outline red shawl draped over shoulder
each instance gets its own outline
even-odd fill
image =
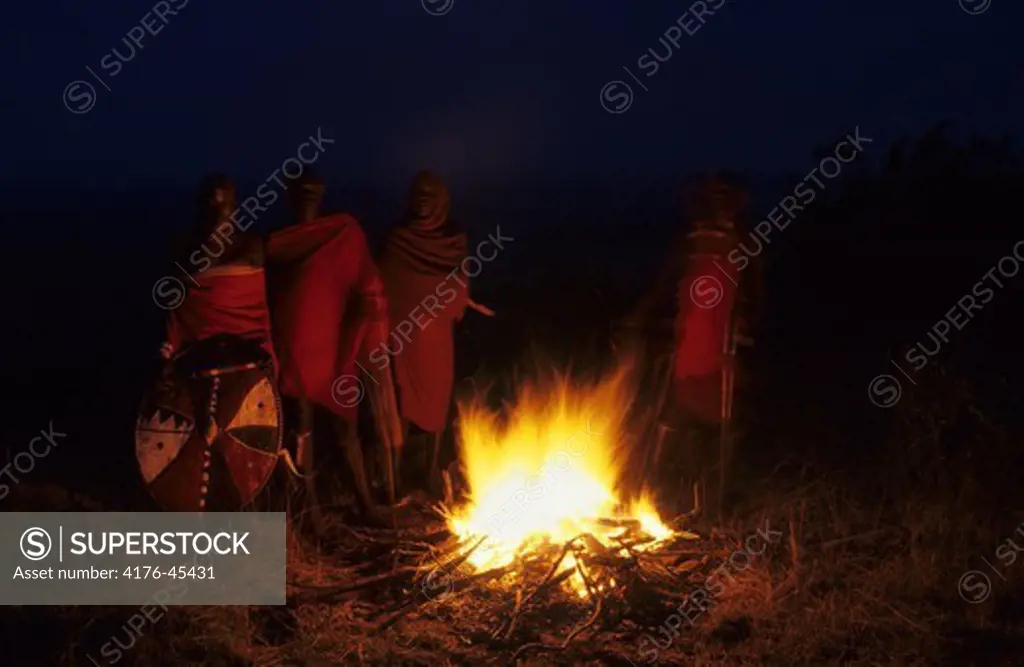
[[[677,405],[686,413],[705,422],[716,423],[721,422],[721,387],[725,358],[725,340],[732,330],[739,272],[735,266],[727,261],[724,253],[690,255],[685,273],[678,284],[675,344],[674,392]]]
[[[358,408],[334,394],[335,383],[345,376],[356,377],[361,384],[372,380],[365,378],[357,365],[357,357],[364,348],[379,345],[387,330],[387,311],[382,284],[362,229],[352,216],[340,214],[278,230],[268,238],[267,249],[274,339],[281,365],[280,386],[282,393],[290,397],[304,398],[345,418],[354,419]]]
[[[393,356],[398,386],[401,412],[404,419],[429,432],[437,432],[445,429],[454,381],[454,354],[453,325],[462,318],[468,300],[468,281],[459,264],[467,257],[467,237],[449,222],[450,194],[437,175],[422,171],[416,178],[409,194],[409,211],[406,220],[390,232],[380,262],[381,273],[388,296],[393,331],[387,341],[387,352]]]
[[[177,352],[191,344],[219,334],[229,334],[256,341],[274,359],[274,351],[271,341],[271,330],[267,299],[262,247],[257,239],[240,237],[232,248],[208,269],[193,276],[198,285],[189,286],[187,296],[179,307],[171,312],[167,322],[167,340]],[[221,253],[225,251],[224,245],[220,245]]]

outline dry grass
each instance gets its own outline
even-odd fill
[[[993,551],[999,539],[980,539],[978,525],[939,506],[907,502],[898,521],[883,521],[880,508],[860,505],[839,486],[819,481],[782,493],[765,490],[756,494],[771,512],[750,513],[727,530],[741,541],[766,523],[785,534],[749,567],[733,570],[720,594],[692,628],[684,622],[677,639],[655,652],[660,663],[797,665],[848,664],[941,664],[952,654],[965,656],[960,664],[992,664],[983,652],[995,636],[1005,643],[1021,636],[1022,624],[1006,612],[1021,588],[1012,576],[996,583],[993,597],[981,605],[968,605],[957,595],[957,580],[985,544]],[[312,601],[283,608],[173,607],[126,652],[122,665],[373,665],[504,664],[517,646],[532,640],[556,644],[592,607],[560,598],[523,617],[516,638],[506,646],[489,638],[487,630],[509,614],[517,582],[513,575],[473,588],[468,595],[422,604],[387,628],[379,627],[381,614],[409,597],[423,594],[408,582],[321,602]],[[665,644],[656,627],[673,612],[665,605],[645,627],[629,619],[609,624],[609,629],[580,637],[563,652],[530,651],[519,664],[643,664],[652,657],[650,636]],[[63,608],[56,617],[30,612],[68,647],[38,665],[82,666],[85,654],[100,661],[98,647],[118,633],[134,609]],[[352,537],[347,546],[317,547],[292,533],[289,546],[289,579],[323,587],[364,576],[367,543]],[[67,499],[56,508],[83,507],[82,499]]]
[[[723,589],[692,627],[685,622],[669,646],[658,630],[675,606],[663,604],[648,612],[647,626],[631,618],[602,618],[603,630],[582,635],[563,652],[529,651],[519,664],[644,664],[655,655],[662,664],[938,664],[949,649],[947,631],[957,624],[981,631],[997,623],[995,603],[977,609],[960,601],[955,589],[959,564],[937,550],[935,528],[947,535],[953,527],[938,507],[907,507],[913,528],[880,522],[878,510],[859,506],[837,487],[819,481],[783,494],[763,492],[764,505],[773,511],[747,514],[747,521],[734,521],[727,529],[734,546],[766,525],[784,534],[747,567],[741,558],[723,579]],[[513,640],[504,645],[488,635],[510,613],[519,576],[513,574],[434,602],[418,601],[415,609],[388,627],[379,627],[385,611],[423,593],[410,584],[386,586],[328,601],[293,604],[286,608],[173,607],[126,652],[122,664],[293,665],[369,665],[506,664],[520,645],[531,641],[555,644],[589,615],[593,606],[558,595],[524,616]],[[366,576],[366,561],[377,547],[341,528],[341,536],[329,549],[290,534],[289,579],[313,586],[325,586]],[[48,665],[82,665],[85,653],[98,660],[98,646],[117,632],[134,609],[63,609],[56,624],[69,648]],[[664,647],[652,654],[653,637]],[[695,581],[712,571],[710,564]]]
[[[788,665],[1015,665],[1024,650],[1023,561],[992,576],[992,596],[977,605],[962,600],[957,584],[966,570],[984,570],[983,557],[996,564],[994,554],[1024,518],[1008,501],[1014,473],[1008,457],[1001,470],[971,468],[969,462],[936,455],[946,429],[963,429],[948,401],[964,406],[962,396],[944,397],[938,407],[908,405],[906,429],[897,429],[892,455],[864,478],[809,472],[810,466],[780,468],[748,485],[725,534],[731,544],[741,543],[766,524],[784,534],[748,567],[732,569],[724,587],[692,627],[686,621],[668,642],[658,629],[714,563],[710,561],[692,572],[688,584],[666,592],[644,609],[642,586],[623,586],[639,593],[633,598],[609,596],[596,621],[560,651],[537,649],[518,654],[521,664],[619,664]],[[534,641],[555,645],[592,616],[593,604],[553,594],[523,612],[507,641],[491,635],[515,613],[515,590],[528,590],[521,570],[432,601],[423,600],[424,592],[410,578],[324,600],[310,600],[279,608],[173,607],[126,652],[119,665],[267,666],[509,664],[519,647]],[[89,665],[86,654],[104,665],[97,648],[122,630],[133,608],[6,608],[1,630],[16,653],[8,664],[35,667]],[[375,542],[374,534],[335,526],[331,543],[316,544],[292,531],[288,550],[289,580],[309,586],[329,586],[424,560],[426,551],[405,553],[397,563],[391,545]],[[95,503],[51,489],[40,491],[21,485],[9,509],[53,510],[100,509]],[[979,436],[1012,452],[1008,434],[979,427]],[[381,619],[410,600],[416,602],[384,625]],[[26,638],[43,634],[50,638],[29,646]],[[927,419],[940,412],[947,427]],[[957,447],[970,453],[973,443],[957,441]],[[664,647],[651,652],[653,637]],[[927,477],[941,483],[916,484]]]

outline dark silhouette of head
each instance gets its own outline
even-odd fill
[[[289,201],[292,210],[293,222],[298,223],[308,222],[319,218],[325,187],[322,178],[310,167],[306,167],[295,179],[287,179],[286,183]]]
[[[431,231],[444,227],[448,221],[451,203],[449,190],[440,177],[436,174],[427,170],[422,170],[415,177],[408,193],[407,200],[407,213],[409,225],[418,229]]]
[[[686,208],[688,216],[695,229],[702,229],[726,231],[734,229],[738,218],[746,208],[748,197],[737,176],[729,172],[711,172],[700,177],[691,182],[686,189]]]
[[[236,189],[234,183],[225,175],[221,173],[214,173],[206,176],[202,179],[197,189],[196,198],[196,214],[198,230],[203,236],[210,233],[221,223],[228,221],[236,209]]]

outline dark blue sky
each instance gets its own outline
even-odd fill
[[[128,55],[122,39],[155,4],[151,2],[40,2],[6,11],[0,50],[9,69],[4,88],[4,184],[16,186],[38,180],[40,172],[67,186],[192,185],[206,169],[222,169],[242,180],[263,179],[320,125],[335,140],[321,166],[330,177],[376,182],[405,181],[418,166],[430,165],[462,184],[529,178],[595,178],[624,174],[635,180],[669,178],[685,170],[722,166],[761,171],[809,168],[810,151],[860,124],[863,133],[886,141],[948,117],[967,130],[1019,136],[1024,128],[1023,55],[1019,34],[1024,8],[1019,0],[960,0],[975,5],[992,2],[985,12],[971,16],[954,0],[729,0],[648,79],[627,112],[614,116],[600,107],[599,92],[608,81],[625,77],[623,65],[642,77],[637,61],[673,25],[693,3],[664,0],[458,0],[445,16],[430,16],[418,0],[249,0],[192,0],[155,35],[144,35],[141,49],[113,78],[99,63],[115,46]],[[98,87],[95,108],[77,116],[64,107],[61,94],[73,79],[91,80],[87,66],[104,78],[111,91]]]

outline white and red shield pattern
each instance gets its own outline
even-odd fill
[[[253,500],[269,479],[277,462],[283,435],[280,399],[271,376],[261,364],[252,363],[221,370],[214,369],[163,378],[143,403],[136,426],[136,456],[142,477],[151,495],[167,511],[236,511]]]

